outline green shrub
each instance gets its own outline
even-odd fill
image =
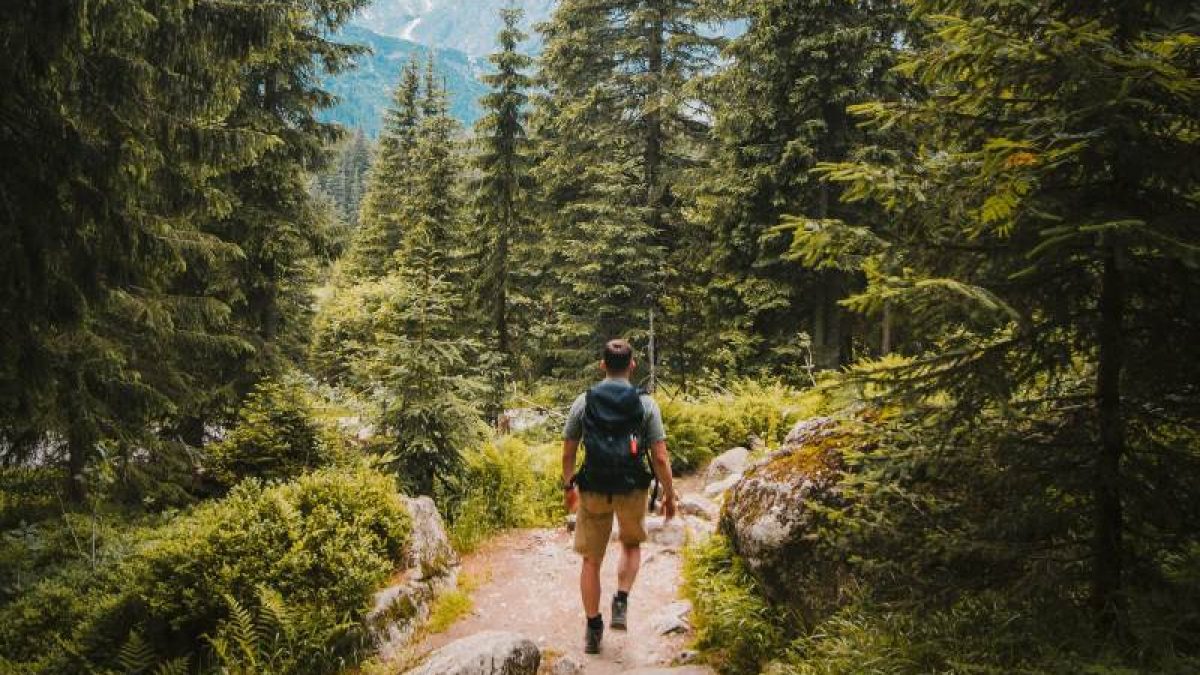
[[[201,636],[216,636],[230,616],[230,598],[243,607],[260,606],[264,593],[277,594],[286,607],[307,621],[306,635],[324,635],[325,643],[295,646],[298,672],[332,672],[341,658],[351,655],[363,644],[359,627],[372,592],[387,578],[407,541],[410,520],[390,478],[363,468],[318,471],[287,484],[265,486],[255,479],[242,482],[226,498],[199,507],[163,526],[133,530],[127,534],[129,553],[116,562],[93,570],[84,564],[72,565],[0,611],[0,650],[27,672],[69,672],[117,667],[119,652],[135,631],[158,658],[191,657],[194,663],[212,656]]]
[[[818,389],[801,391],[775,383],[762,384],[751,381],[733,383],[729,390],[698,397],[659,400],[669,439],[673,470],[683,472],[695,470],[716,455],[732,447],[748,445],[751,436],[756,436],[772,447],[781,442],[796,421],[826,413],[835,407],[836,397],[843,395],[837,390]]]
[[[308,394],[299,383],[275,380],[263,380],[246,399],[239,413],[237,423],[224,439],[208,446],[213,477],[228,488],[248,476],[268,480],[293,478],[309,470],[329,464],[333,458],[333,453],[322,439],[320,430],[314,421],[314,411]]]
[[[12,528],[24,523],[31,524],[58,513],[62,507],[58,498],[63,474],[53,468],[2,467],[0,471],[0,530]]]
[[[557,446],[548,443],[532,449],[519,438],[506,437],[466,454],[463,490],[450,510],[450,536],[458,551],[472,551],[489,536],[507,528],[547,526],[562,517],[562,493],[558,486],[560,468]]]
[[[685,591],[693,606],[693,620],[696,631],[696,644],[723,673],[755,674],[760,672],[762,663],[773,655],[780,654],[785,644],[782,626],[787,624],[757,591],[757,583],[731,549],[723,536],[717,534],[685,548],[684,567]]]

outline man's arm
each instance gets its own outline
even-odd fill
[[[568,484],[574,476],[576,463],[577,453],[580,441],[576,439],[564,439],[562,451],[562,483],[564,486]]]
[[[653,463],[655,475],[663,488],[663,513],[667,520],[675,516],[675,493],[673,485],[673,475],[671,469],[667,445],[665,440],[659,440],[652,443],[651,459]]]
[[[578,493],[575,487],[571,482],[575,474],[577,451],[581,441],[577,439],[564,439],[562,453],[562,484],[564,488],[564,505],[568,512],[574,511]]]

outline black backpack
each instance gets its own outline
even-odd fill
[[[584,463],[575,481],[582,490],[607,494],[619,494],[649,487],[653,477],[648,460],[649,449],[640,437],[645,413],[640,397],[641,390],[623,382],[607,380],[589,389],[585,395],[586,404],[583,416]]]

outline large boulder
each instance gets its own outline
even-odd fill
[[[832,418],[815,418],[797,423],[787,436],[781,448],[748,469],[742,478],[726,494],[719,526],[772,600],[798,607],[812,606],[821,600],[812,596],[812,585],[804,583],[805,576],[819,572],[815,555],[816,504],[836,506],[840,503],[839,480],[842,474],[841,451],[853,441],[849,433]],[[836,584],[832,580],[827,592],[837,594]]]
[[[746,447],[735,447],[724,452],[713,459],[708,466],[705,473],[705,485],[721,481],[734,474],[743,473],[749,462],[750,452]]]
[[[413,638],[417,628],[428,618],[431,604],[438,594],[456,585],[459,559],[451,544],[443,521],[432,499],[424,497],[404,498],[412,523],[410,538],[402,558],[403,571],[396,576],[389,585],[376,593],[371,610],[367,616],[367,622],[375,637],[381,655],[390,658],[402,652]]]
[[[408,671],[408,675],[536,675],[541,659],[540,650],[533,641],[517,633],[502,631],[485,631],[452,642],[433,652],[422,665]]]

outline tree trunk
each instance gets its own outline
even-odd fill
[[[656,238],[662,235],[661,190],[661,166],[662,130],[660,109],[661,103],[661,82],[663,63],[663,41],[664,21],[660,11],[656,11],[654,16],[649,22],[647,28],[647,67],[650,83],[646,101],[645,126],[644,177],[649,223]]]
[[[890,303],[885,303],[883,310],[880,353],[883,357],[891,353],[892,345],[892,311]]]
[[[1124,344],[1122,327],[1125,301],[1124,281],[1116,257],[1116,251],[1110,248],[1104,260],[1099,301],[1098,361],[1096,391],[1100,444],[1094,479],[1095,521],[1093,549],[1094,562],[1091,600],[1102,627],[1108,631],[1121,632],[1124,622],[1124,603],[1122,593],[1123,518],[1120,485],[1120,466],[1125,444],[1125,432],[1121,408],[1121,381],[1124,353]]]
[[[64,489],[67,501],[74,505],[81,505],[87,497],[84,475],[88,459],[94,446],[94,438],[82,424],[72,424],[67,433],[67,465]]]

